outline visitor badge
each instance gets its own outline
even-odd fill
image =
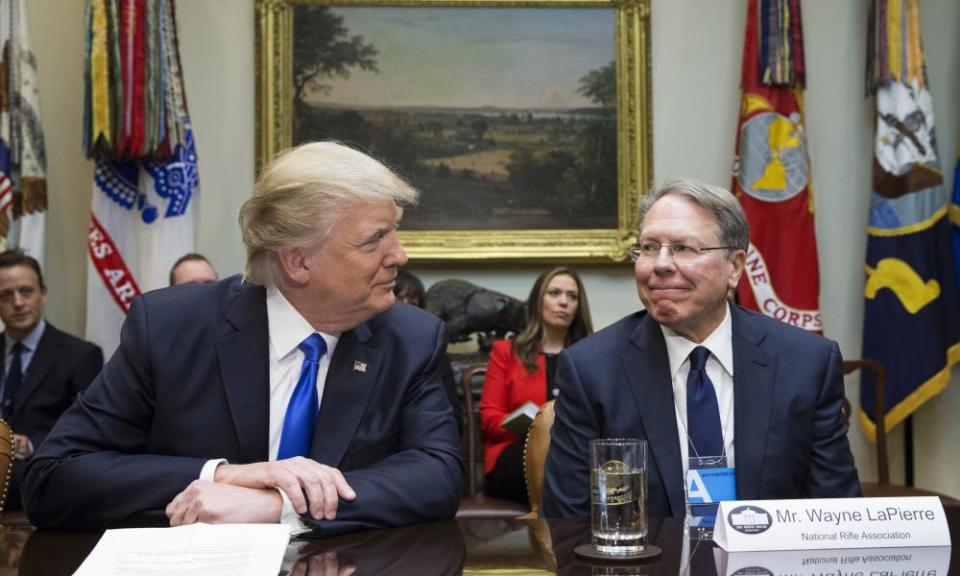
[[[686,494],[691,513],[696,516],[709,515],[714,515],[719,502],[731,500],[736,500],[736,481],[735,468],[726,466],[726,457],[694,457],[689,459],[689,466],[686,481]]]

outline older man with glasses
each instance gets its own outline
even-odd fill
[[[596,438],[639,438],[648,441],[647,476],[647,511],[652,516],[681,516],[685,509],[684,479],[696,460],[711,458],[733,471],[736,499],[757,499],[859,496],[860,487],[841,412],[843,393],[840,350],[835,342],[730,304],[728,297],[744,271],[750,229],[738,200],[726,190],[689,179],[676,179],[643,198],[639,211],[639,242],[631,247],[638,293],[644,308],[562,352],[557,377],[561,389],[547,462],[542,512],[547,517],[588,516],[590,509],[589,441]]]

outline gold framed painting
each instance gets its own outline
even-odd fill
[[[649,46],[649,0],[256,0],[257,92],[256,117],[258,167],[282,149],[307,141],[334,139],[365,151],[397,170],[421,192],[420,202],[404,213],[400,238],[413,262],[620,262],[628,259],[627,247],[635,240],[637,201],[650,184],[651,142]]]

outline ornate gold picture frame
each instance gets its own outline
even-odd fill
[[[649,0],[257,0],[256,130],[258,167],[283,149],[307,140],[333,138],[365,150],[388,163],[421,190],[421,204],[408,210],[399,235],[413,262],[622,262],[628,258],[627,247],[635,240],[637,199],[650,185],[651,145],[649,45]]]

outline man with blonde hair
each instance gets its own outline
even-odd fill
[[[394,303],[394,279],[407,257],[396,236],[403,206],[416,201],[416,191],[380,163],[343,145],[327,142],[306,144],[280,155],[265,170],[238,218],[248,254],[245,277],[151,292],[135,301],[129,311],[119,348],[100,376],[55,427],[29,468],[25,500],[29,518],[38,528],[97,529],[150,519],[176,525],[198,522],[283,522],[321,535],[449,518],[456,512],[463,477],[455,422],[440,379],[446,341],[441,321],[412,306]]]

